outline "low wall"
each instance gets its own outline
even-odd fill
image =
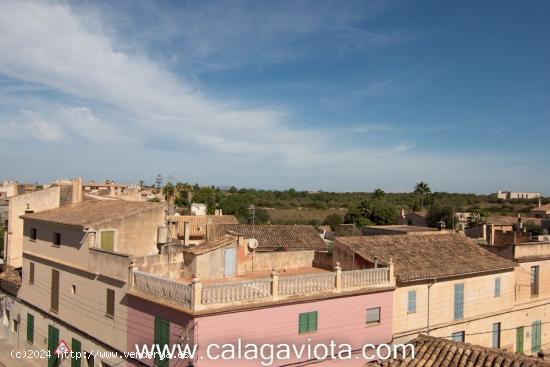
[[[325,269],[329,270],[333,270],[334,266],[334,262],[333,259],[332,254],[326,251],[316,251],[314,255],[314,257],[313,266],[316,267]]]
[[[298,268],[311,267],[313,263],[315,254],[315,250],[310,250],[306,251],[286,251],[264,252],[255,252],[253,262],[254,271],[270,270],[274,268],[277,269],[294,269]],[[252,262],[250,261],[247,265],[247,271],[252,271]]]

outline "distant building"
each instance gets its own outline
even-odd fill
[[[537,192],[515,192],[503,191],[499,191],[495,194],[497,195],[497,199],[506,200],[525,200],[536,199],[541,197],[541,194]]]
[[[202,203],[191,203],[191,214],[194,215],[206,215],[207,213],[207,208],[206,204]]]
[[[380,225],[378,226],[366,226],[362,228],[362,234],[367,236],[382,235],[413,235],[417,234],[438,233],[446,233],[446,231],[440,231],[437,229],[423,226],[403,225]]]
[[[537,218],[548,218],[546,217],[550,216],[550,202],[549,204],[541,205],[539,203],[539,206],[535,208],[531,209],[531,211],[530,211],[533,216]]]
[[[402,209],[400,214],[397,220],[397,224],[400,225],[419,226],[424,227],[428,227],[427,220],[428,212],[427,210],[407,213],[406,214],[404,209]]]

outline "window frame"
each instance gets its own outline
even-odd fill
[[[36,241],[37,239],[37,228],[33,227],[30,227],[29,232],[29,240],[32,241]]]
[[[367,327],[369,327],[376,326],[381,324],[381,307],[372,307],[366,309],[366,320],[365,322]],[[369,311],[375,311],[373,310],[377,310],[378,314],[378,317],[376,321],[369,321]]]
[[[314,333],[318,331],[318,311],[309,311],[305,312],[299,313],[298,318],[298,332],[300,335],[305,334]],[[302,319],[305,318],[305,320]]]
[[[407,313],[409,314],[413,314],[417,312],[417,291],[415,290],[409,290],[407,294]]]
[[[107,288],[106,291],[106,307],[105,316],[109,317],[110,318],[114,318],[115,316],[115,292],[113,289]]]
[[[113,252],[115,251],[117,235],[117,233],[116,229],[103,229],[99,231],[98,248],[104,251],[108,251]],[[103,244],[102,237],[104,233],[108,233],[110,232],[114,233],[113,234],[112,245],[112,249],[107,249],[103,248]]]
[[[500,298],[501,294],[501,279],[500,277],[496,277],[494,281],[494,298]]]
[[[35,277],[35,263],[33,262],[29,262],[29,279],[28,281],[29,285],[34,285]]]
[[[52,235],[52,245],[55,247],[60,247],[61,245],[61,233],[59,232],[53,232]]]
[[[454,320],[460,320],[464,319],[464,283],[458,283],[454,284],[454,303],[453,316]]]
[[[465,341],[465,331],[463,330],[461,331],[455,332],[451,334],[451,340],[455,341],[456,342],[460,342],[464,343]]]
[[[531,297],[535,297],[539,296],[540,284],[540,266],[538,265],[532,265],[531,268],[530,277]]]
[[[34,315],[27,313],[27,321],[26,336],[26,340],[30,345],[34,344]]]
[[[497,322],[492,324],[492,348],[496,348],[500,349],[501,345],[501,341],[502,335],[501,336],[502,326],[500,322]]]

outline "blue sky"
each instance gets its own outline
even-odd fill
[[[183,182],[246,187],[369,191],[380,186],[387,191],[408,191],[420,180],[428,181],[434,190],[487,193],[503,189],[550,192],[549,144],[550,126],[550,3],[546,1],[515,2],[365,1],[292,1],[56,2],[24,2],[7,0],[0,15],[0,153],[3,159],[0,177],[36,182],[79,175],[89,179],[112,178],[128,182],[142,180],[151,183],[157,172]]]

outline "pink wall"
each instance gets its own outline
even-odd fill
[[[232,360],[234,361],[212,360],[207,359],[206,347],[210,344],[236,343],[239,337],[243,343],[264,344],[307,344],[310,337],[309,344],[324,343],[328,344],[333,339],[337,344],[348,343],[355,349],[361,349],[365,343],[376,344],[391,342],[392,336],[393,290],[377,293],[283,305],[251,310],[195,317],[195,327],[190,333],[198,344],[198,355],[194,362],[194,367],[208,367],[231,366],[240,367],[261,366],[260,361]],[[129,295],[128,300],[128,351],[135,351],[135,345],[152,344],[154,339],[154,319],[155,315],[170,321],[171,327],[171,343],[177,343],[179,338],[184,332],[185,327],[193,321],[189,315]],[[318,332],[300,335],[298,331],[298,314],[318,310]],[[354,356],[352,360],[337,361],[329,360],[320,362],[314,366],[333,367],[362,367],[366,361]],[[381,323],[376,326],[366,327],[366,308],[381,307]],[[185,367],[189,361],[171,360],[170,367]],[[298,361],[284,361],[279,363],[275,361],[273,367]],[[154,361],[149,360],[144,362],[152,366]]]
[[[150,345],[154,343],[154,325],[155,315],[169,321],[170,321],[170,341],[172,345],[178,343],[180,336],[186,334],[185,328],[192,322],[192,318],[186,314],[160,305],[155,303],[146,301],[132,296],[128,296],[127,333],[127,351],[132,352],[136,350],[135,345],[141,346],[145,344]],[[170,367],[183,367],[188,365],[188,361],[174,359],[170,361]],[[141,361],[151,366],[154,364],[152,359]],[[189,335],[193,338],[195,330],[192,327]]]
[[[239,337],[245,343],[263,344],[270,343],[305,344],[310,337],[310,344],[321,343],[328,343],[333,339],[337,344],[348,343],[356,349],[362,348],[364,344],[371,343],[375,345],[390,342],[392,338],[392,291],[288,305],[201,317],[197,319],[198,332],[199,354],[205,358],[196,361],[196,366],[201,367],[236,366],[261,366],[260,361],[249,361],[241,360],[233,361],[207,360],[206,355],[206,346],[212,344],[235,343]],[[318,311],[318,332],[300,335],[298,331],[298,316],[301,312]],[[381,307],[381,323],[376,326],[366,327],[366,308]],[[352,361],[326,361],[315,365],[330,366],[363,366],[366,361],[361,359]],[[292,362],[287,361],[280,364],[287,364]],[[280,365],[274,362],[274,366]]]

